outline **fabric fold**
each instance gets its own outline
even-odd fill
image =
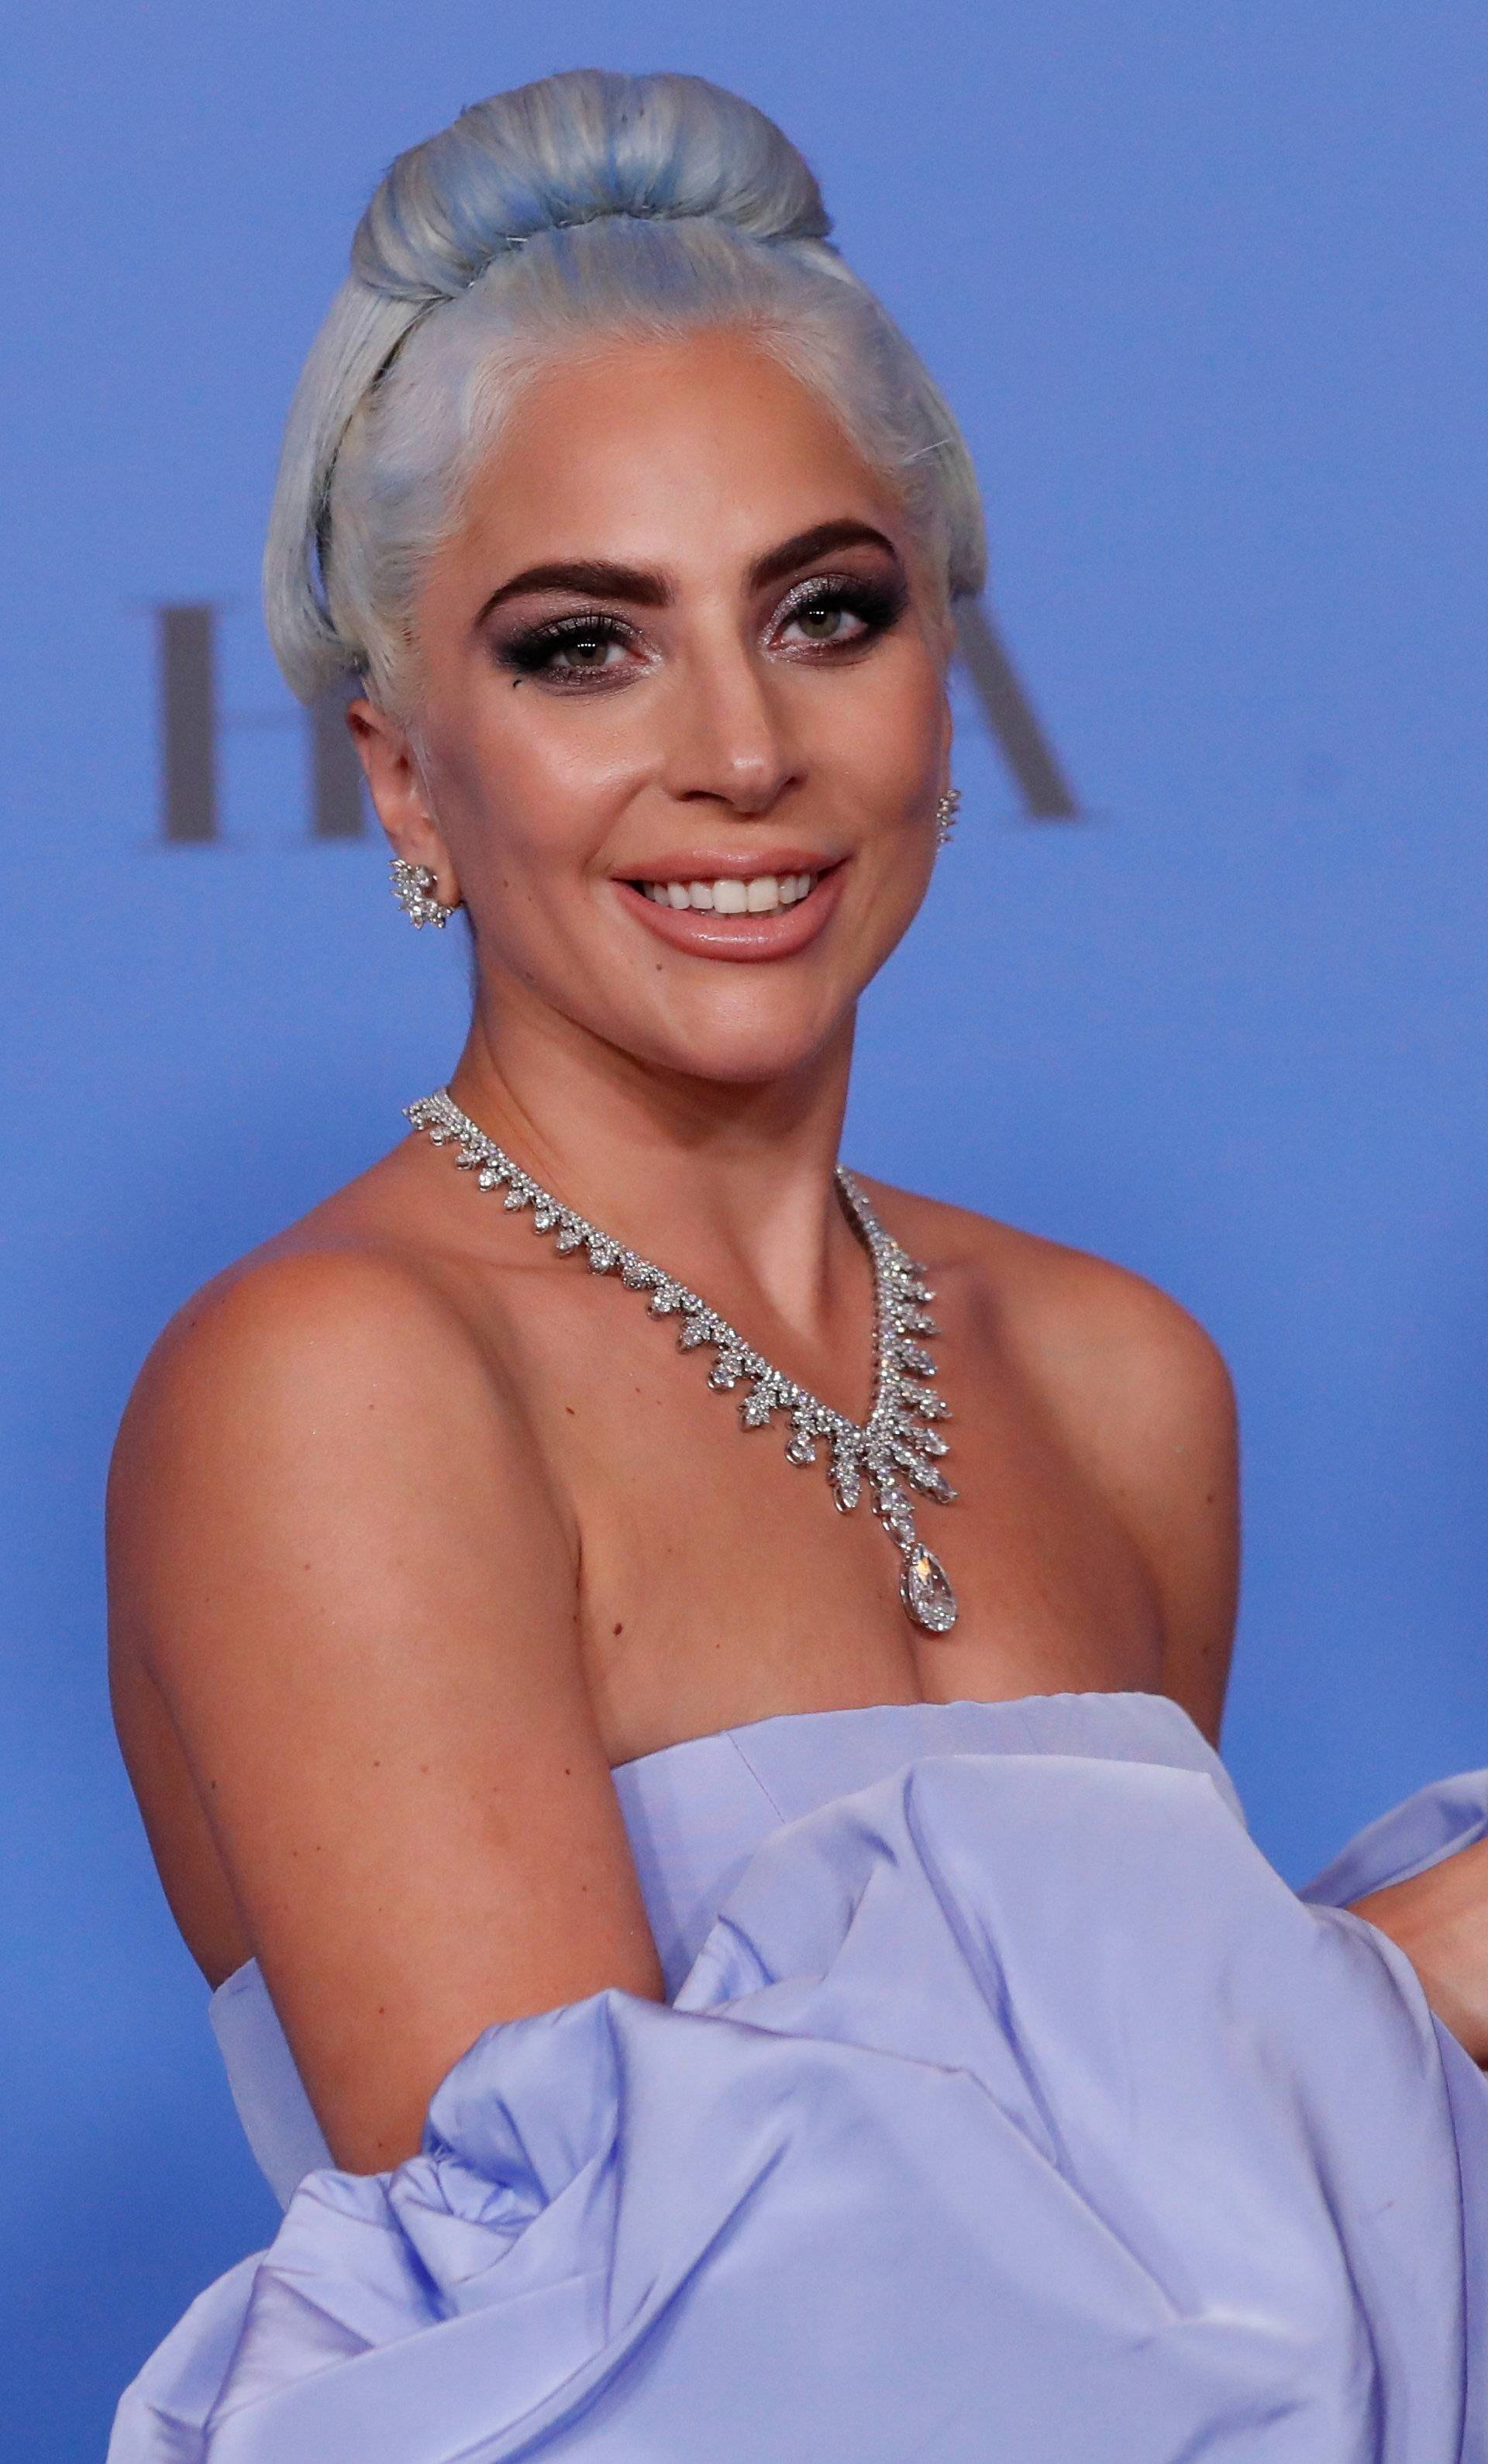
[[[109,2464],[492,2464],[508,2456],[724,2464],[1059,2464],[1098,2452],[1104,2463],[1449,2464],[1478,2454],[1488,2180],[1458,2152],[1488,2138],[1488,2088],[1433,2021],[1408,1962],[1361,1920],[1290,1893],[1204,1772],[1084,1755],[931,1754],[777,1828],[752,1856],[670,2007],[614,1992],[487,2031],[438,2089],[419,2157],[383,2176],[316,2171],[299,2187],[274,2244],[202,2297],[121,2402]],[[1397,1835],[1410,1854],[1473,1811],[1462,1782],[1450,1805]]]

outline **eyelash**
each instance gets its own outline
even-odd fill
[[[798,584],[782,603],[776,621],[790,623],[805,612],[842,608],[858,617],[865,629],[842,643],[824,642],[796,653],[811,659],[838,657],[881,637],[899,620],[908,603],[908,591],[901,582],[882,583],[862,578],[826,576]],[[522,676],[538,677],[561,691],[591,690],[617,672],[608,669],[563,671],[549,663],[565,648],[576,642],[635,643],[636,630],[618,616],[598,612],[558,618],[514,636],[498,653],[500,663]]]

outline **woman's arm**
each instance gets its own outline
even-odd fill
[[[1107,1491],[1117,1502],[1151,1570],[1161,1613],[1163,1684],[1213,1744],[1218,1745],[1235,1639],[1240,1563],[1239,1448],[1235,1393],[1226,1362],[1206,1331],[1171,1297],[1135,1278],[1126,1277],[1119,1306],[1113,1306],[1105,1375],[1113,1400],[1107,1423]]]
[[[201,1297],[151,1356],[120,1432],[110,1494],[111,1633],[119,1664],[144,1670],[164,1699],[232,1896],[334,2155],[352,2169],[379,2169],[413,2151],[431,2090],[485,2026],[614,1986],[659,1996],[657,1958],[580,1661],[575,1542],[494,1365],[453,1310],[402,1265],[361,1253],[315,1252],[264,1263]]]
[[[1488,2065],[1488,1839],[1452,1854],[1413,1879],[1388,1885],[1352,1903],[1352,1911],[1386,1934],[1411,1961],[1433,2011],[1480,2065]]]

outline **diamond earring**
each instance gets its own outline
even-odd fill
[[[952,786],[937,803],[936,810],[937,831],[937,847],[942,848],[949,844],[955,825],[955,817],[961,802],[960,791]]]
[[[456,910],[455,905],[445,905],[433,893],[436,876],[432,869],[395,856],[390,863],[391,885],[393,892],[415,927],[421,929],[427,922],[443,929]]]

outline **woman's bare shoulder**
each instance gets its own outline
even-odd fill
[[[994,1313],[999,1337],[1028,1359],[1039,1359],[1057,1380],[1062,1372],[1078,1374],[1082,1384],[1106,1376],[1126,1389],[1138,1370],[1152,1403],[1199,1413],[1230,1411],[1233,1397],[1225,1362],[1212,1336],[1185,1307],[1144,1275],[1105,1258],[962,1207],[884,1184],[865,1182],[890,1231],[914,1254],[942,1275],[955,1275]]]
[[[900,1190],[868,1184],[887,1227],[927,1267],[947,1300],[955,1291],[994,1355],[1016,1368],[1060,1432],[1071,1457],[1119,1514],[1149,1566],[1163,1610],[1166,1683],[1212,1736],[1217,1732],[1233,1639],[1238,1579],[1238,1439],[1234,1387],[1223,1354],[1205,1328],[1179,1302],[1144,1276],[1110,1261],[965,1209]]]
[[[522,1396],[469,1309],[469,1283],[442,1271],[436,1244],[420,1241],[396,1176],[373,1172],[213,1277],[180,1308],[150,1349],[123,1415],[110,1470],[107,1527],[113,1656],[138,1661],[169,1695],[198,1683],[204,1661],[226,1672],[240,1650],[264,1651],[264,1617],[230,1614],[215,1574],[232,1568],[245,1587],[285,1594],[292,1561],[302,1568],[292,1623],[338,1650],[360,1618],[372,1624],[416,1561],[424,1564],[425,1597],[438,1597],[451,1569],[502,1559],[511,1584],[515,1554],[540,1552],[555,1571],[574,1554],[565,1513],[529,1435]]]
[[[158,1335],[140,1372],[122,1422],[117,1457],[125,1462],[147,1432],[186,1415],[201,1437],[212,1421],[237,1426],[245,1410],[272,1409],[276,1399],[312,1404],[320,1387],[342,1394],[354,1386],[375,1412],[374,1387],[474,1376],[494,1402],[500,1376],[489,1347],[482,1347],[419,1214],[417,1185],[401,1148],[304,1215],[219,1271],[187,1298]]]

